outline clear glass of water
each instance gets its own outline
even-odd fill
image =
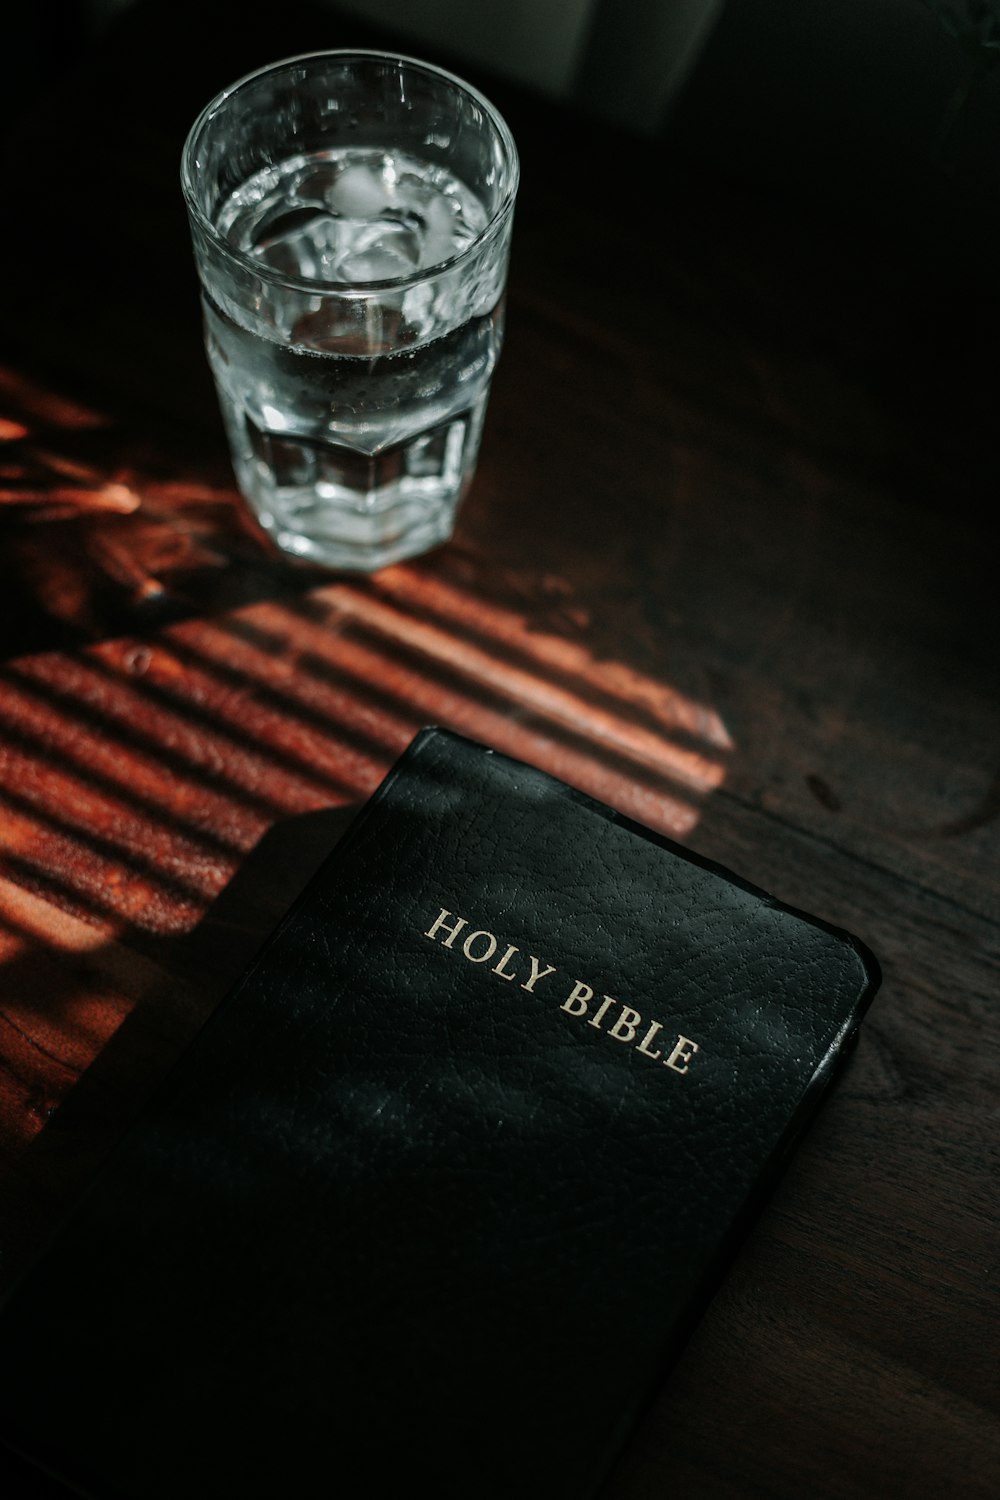
[[[370,571],[430,549],[451,537],[459,505],[473,479],[492,377],[502,344],[506,279],[520,162],[509,128],[491,103],[461,79],[417,59],[371,51],[332,51],[287,58],[236,81],[206,106],[190,130],[182,156],[181,179],[201,288],[205,340],[239,488],[263,528],[285,552],[331,568]]]

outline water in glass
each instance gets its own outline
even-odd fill
[[[352,147],[298,155],[258,172],[221,202],[215,226],[234,251],[267,270],[266,336],[205,289],[203,298],[207,347],[240,486],[263,524],[285,549],[332,566],[374,566],[425,550],[450,536],[457,506],[475,466],[490,382],[502,341],[503,301],[482,307],[483,283],[502,285],[500,276],[435,277],[432,268],[452,260],[480,234],[489,217],[481,201],[447,169],[398,151]],[[432,274],[404,288],[394,284],[425,270]],[[296,282],[295,294],[282,298],[281,278]],[[349,295],[360,283],[369,289],[364,299]],[[312,284],[304,302],[302,279]]]

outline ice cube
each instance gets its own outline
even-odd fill
[[[341,247],[341,226],[336,216],[325,210],[285,206],[259,225],[252,253],[267,266],[284,274],[320,280],[335,279],[334,265]]]
[[[374,223],[345,225],[343,248],[336,265],[337,279],[360,281],[382,280],[408,275],[421,263],[421,243],[419,234],[411,223],[381,218]]]
[[[327,191],[327,201],[331,209],[340,214],[357,219],[373,219],[394,200],[395,174],[391,158],[382,156],[378,166],[356,163],[345,167]]]

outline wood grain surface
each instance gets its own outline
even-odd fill
[[[988,519],[997,502],[997,303],[946,236],[923,247],[868,211],[835,226],[702,160],[685,141],[639,142],[463,67],[507,113],[523,156],[506,332],[477,475],[451,544],[369,577],[327,573],[275,555],[236,495],[205,361],[177,164],[188,123],[216,88],[283,53],[384,39],[334,11],[141,3],[21,108],[7,130],[0,242],[6,299],[0,331],[0,1266],[4,1286],[28,1260],[416,728],[437,721],[541,766],[869,943],[884,974],[855,1055],[626,1450],[607,1500],[993,1500],[1000,1491],[1000,1149],[1000,722],[997,555]],[[5,1500],[45,1500],[52,1483],[4,1457],[0,1485]]]

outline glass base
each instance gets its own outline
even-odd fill
[[[349,496],[347,502],[309,492],[308,496],[299,496],[299,505],[282,506],[280,514],[267,510],[254,512],[259,523],[279,548],[290,555],[330,568],[369,572],[419,555],[451,539],[458,507],[456,498],[444,499],[438,494],[402,497],[381,513],[359,514],[354,507],[355,496]]]
[[[447,541],[453,533],[458,506],[475,470],[485,399],[404,442],[374,453],[364,453],[346,446],[262,428],[246,415],[224,407],[238,486],[258,522],[283,552],[322,566],[368,572],[420,554]]]

